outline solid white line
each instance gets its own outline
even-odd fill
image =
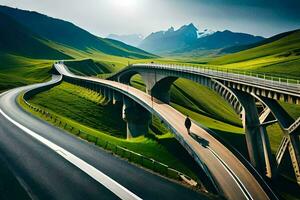
[[[104,186],[120,198],[126,200],[140,200],[142,199],[115,181],[111,178],[100,171],[91,165],[76,156],[59,146],[41,136],[27,128],[21,124],[17,122],[4,113],[2,109],[0,107],[0,113],[8,120],[22,130],[47,146],[53,150],[62,157],[80,169],[91,177],[98,182]]]
[[[247,190],[245,186],[244,186],[239,178],[234,173],[229,167],[219,156],[216,152],[209,147],[207,147],[211,152],[214,157],[216,157],[217,161],[218,159],[224,167],[225,169],[237,184],[240,189],[246,198],[249,199],[253,200],[252,196],[250,194]]]

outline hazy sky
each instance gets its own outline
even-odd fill
[[[228,29],[234,31],[251,33],[256,35],[269,36],[282,32],[298,28],[300,28],[300,0],[199,0],[0,0],[0,4],[23,9],[36,11],[54,17],[70,21],[83,28],[97,35],[104,37],[111,33],[122,34],[140,33],[146,36],[150,33],[155,31],[168,29],[171,26],[177,28],[184,24],[193,23],[201,30],[206,28],[214,30],[221,30]]]

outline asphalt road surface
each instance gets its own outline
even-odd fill
[[[156,114],[169,125],[184,142],[191,149],[208,169],[209,174],[210,173],[220,189],[228,199],[244,200],[242,199],[250,200],[277,199],[270,191],[266,192],[267,185],[265,183],[263,188],[261,184],[249,171],[236,156],[217,140],[213,137],[204,129],[200,127],[196,124],[192,122],[191,132],[201,138],[203,138],[207,141],[208,145],[203,145],[189,135],[184,125],[185,116],[170,106],[156,99],[153,102],[151,96],[137,89],[121,83],[113,81],[87,77],[78,76],[73,74],[62,64],[56,64],[55,66],[58,72],[65,76],[71,77],[75,79],[81,79],[95,82],[118,91],[131,98]]]
[[[195,191],[144,170],[114,156],[109,153],[98,148],[63,131],[39,119],[24,111],[16,102],[17,96],[22,92],[33,88],[42,86],[59,80],[60,76],[55,76],[51,82],[29,86],[13,89],[0,95],[0,154],[16,177],[21,184],[33,199],[110,199],[207,199],[207,197]]]

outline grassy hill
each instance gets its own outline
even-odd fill
[[[25,11],[4,6],[0,6],[0,12],[5,14],[11,17],[32,32],[40,36],[41,37],[59,44],[79,50],[87,52],[91,50],[95,50],[107,54],[114,55],[123,57],[140,58],[150,58],[155,56],[137,48],[109,39],[105,39],[98,37],[79,27],[69,22],[62,20],[49,17],[36,12]]]
[[[20,24],[10,17],[4,14],[0,13],[0,28],[1,32],[0,43],[0,54],[8,54],[21,55],[25,57],[40,59],[70,59],[71,57],[57,50],[50,47],[43,43],[43,39],[37,35],[36,35],[29,30],[27,28]]]
[[[291,34],[298,31],[299,30],[295,30],[287,32],[286,32],[279,34],[276,35],[269,38],[268,38],[256,43],[245,45],[236,45],[231,47],[225,48],[220,51],[220,53],[233,53],[238,52],[252,48],[253,48],[266,44],[273,42]]]
[[[235,53],[226,55],[215,59],[209,62],[209,64],[221,66],[229,68],[235,68],[245,70],[249,70],[262,73],[266,73],[278,75],[283,76],[287,76],[293,78],[299,78],[300,76],[299,63],[300,65],[300,30],[297,30],[284,34],[284,37],[275,36],[271,41],[259,46]],[[279,38],[278,40],[272,41],[275,38]]]
[[[153,158],[189,175],[194,178],[197,176],[193,171],[193,169],[198,169],[193,160],[176,140],[172,134],[166,132],[162,135],[153,135],[152,131],[147,135],[130,140],[126,140],[126,124],[120,116],[121,115],[122,105],[118,104],[113,106],[106,104],[107,100],[100,94],[87,89],[64,82],[48,91],[38,94],[29,102],[55,113],[58,116],[62,117],[70,121],[75,126],[87,132],[113,144],[119,145],[148,157]]]
[[[98,66],[100,71],[95,71],[92,73],[108,72],[107,68],[111,71],[116,71],[127,64],[128,60],[137,59],[142,59],[155,58],[156,56],[139,49],[114,40],[100,38],[68,22],[61,20],[52,18],[38,13],[0,6],[0,28],[1,32],[0,43],[0,91],[10,88],[32,83],[43,81],[50,77],[49,72],[54,61],[59,60],[76,60],[88,63],[94,68]],[[93,59],[93,61],[83,61],[83,60]],[[100,66],[105,66],[101,71]],[[76,63],[73,68],[76,70]]]
[[[51,60],[47,60],[31,59],[23,57],[6,54],[0,54],[0,92],[7,90],[7,89],[34,83],[39,82],[43,82],[50,78],[50,74],[48,73],[51,68],[53,61]]]

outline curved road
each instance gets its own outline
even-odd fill
[[[50,82],[17,88],[4,93],[0,95],[0,156],[7,164],[22,185],[33,199],[105,199],[207,199],[206,197],[197,192],[193,191],[178,184],[144,170],[114,156],[94,146],[67,133],[60,129],[56,128],[24,111],[17,103],[17,98],[20,93],[31,89],[60,81],[61,76],[54,76]]]
[[[78,76],[73,74],[62,64],[56,64],[55,66],[58,72],[64,76],[70,77],[76,79],[80,79],[95,82],[118,91],[131,98],[142,105],[151,112],[155,113],[171,127],[178,137],[182,139],[186,145],[188,145],[197,156],[209,170],[215,181],[228,199],[232,199],[241,200],[246,199],[251,200],[277,199],[275,195],[274,196],[265,183],[263,188],[260,184],[236,156],[226,148],[226,147],[213,137],[204,129],[193,123],[191,130],[193,134],[200,138],[203,138],[207,141],[208,145],[200,145],[201,142],[188,134],[184,124],[185,116],[167,104],[155,99],[154,101],[151,100],[151,96],[137,89],[121,83],[113,81],[95,78]],[[267,187],[268,192],[264,191]]]

